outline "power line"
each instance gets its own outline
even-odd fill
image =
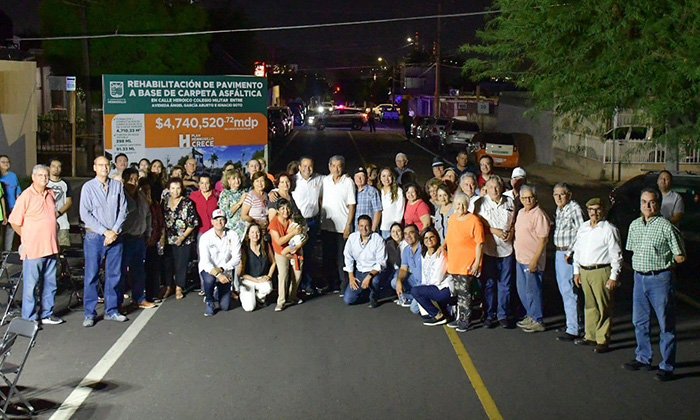
[[[293,30],[331,27],[354,26],[359,25],[389,23],[406,21],[427,20],[441,18],[454,18],[487,15],[500,13],[500,10],[483,11],[433,15],[383,19],[319,24],[296,25],[252,28],[247,28],[186,32],[145,34],[127,33],[118,33],[95,35],[87,35],[40,37],[14,38],[15,41],[46,41],[69,40],[95,39],[118,38],[136,38],[175,37],[231,33],[252,32],[263,32]]]

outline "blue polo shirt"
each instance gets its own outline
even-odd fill
[[[10,171],[5,175],[0,175],[0,183],[5,191],[5,198],[7,203],[8,209],[8,214],[14,207],[17,198],[21,193],[21,188],[20,188],[17,176],[14,172]]]
[[[421,246],[419,243],[414,254],[412,250],[411,246],[407,246],[404,250],[402,254],[401,261],[401,266],[408,266],[410,273],[416,278],[420,279],[422,275],[422,263]]]

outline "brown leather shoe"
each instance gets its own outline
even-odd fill
[[[157,306],[153,303],[148,301],[143,301],[139,303],[138,306],[141,309],[149,309],[154,308]]]

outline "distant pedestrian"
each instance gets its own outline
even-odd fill
[[[662,195],[662,199],[660,211],[661,215],[670,221],[675,225],[678,226],[685,211],[684,202],[680,194],[672,190],[673,177],[669,171],[664,170],[660,172],[657,178],[657,184]]]
[[[67,211],[72,207],[72,191],[70,185],[66,180],[61,178],[62,164],[60,160],[54,158],[49,161],[49,171],[50,175],[48,185],[48,187],[52,189],[54,193],[56,208],[56,215],[59,228],[58,234],[59,246],[68,248],[71,244],[70,237],[70,224],[68,218]]]
[[[4,213],[6,219],[13,209],[17,198],[18,198],[21,192],[17,175],[10,170],[11,166],[11,161],[8,155],[0,155],[0,186],[4,191],[4,199],[6,204]],[[13,244],[15,232],[6,220],[1,222],[2,223],[4,244],[4,251],[11,251],[13,248]]]
[[[632,320],[634,325],[637,344],[635,359],[623,365],[626,370],[651,370],[652,353],[650,331],[650,321],[652,309],[656,314],[660,331],[660,351],[662,359],[654,379],[662,381],[673,379],[673,371],[675,367],[676,345],[675,319],[676,315],[675,302],[675,279],[674,266],[684,262],[686,258],[683,241],[679,230],[668,220],[660,216],[661,198],[657,190],[645,187],[641,194],[640,200],[642,216],[634,220],[629,227],[626,249],[633,252],[632,265],[634,272],[633,307]]]
[[[581,321],[582,317],[579,302],[579,297],[575,288],[573,278],[573,266],[568,260],[571,255],[571,249],[579,227],[584,221],[583,211],[578,203],[572,199],[572,193],[567,183],[557,183],[553,189],[553,197],[557,207],[555,213],[555,225],[553,237],[555,248],[555,270],[558,287],[563,300],[566,322],[566,331],[556,339],[563,341],[573,341],[581,335],[582,329]]]
[[[573,255],[574,280],[575,284],[583,289],[585,300],[585,336],[577,339],[573,342],[578,345],[596,345],[594,351],[598,353],[604,353],[608,351],[612,325],[612,317],[614,298],[614,292],[618,284],[617,280],[621,270],[622,260],[622,255],[619,232],[617,228],[604,219],[604,211],[601,198],[592,198],[585,204],[590,218],[589,222],[584,223],[578,228],[572,251]]]
[[[57,230],[57,223],[55,215],[55,203],[53,190],[47,187],[49,176],[48,168],[43,165],[36,165],[32,171],[32,184],[17,199],[9,218],[12,227],[21,238],[22,248],[20,256],[23,261],[23,289],[21,313],[23,318],[32,320],[36,318],[37,313],[35,296],[40,296],[40,305],[39,315],[42,324],[59,324],[65,322],[53,314],[54,301],[57,284],[56,270],[58,249]]]
[[[373,111],[371,110],[369,111],[367,115],[368,121],[369,131],[372,132],[376,132],[376,126],[375,115]]]
[[[516,261],[516,282],[518,295],[526,310],[526,317],[516,325],[529,333],[545,331],[543,320],[542,285],[542,278],[546,261],[546,246],[550,230],[550,219],[538,205],[535,186],[524,184],[520,189],[519,198],[523,206],[517,216],[515,224],[515,238],[514,245]]]
[[[110,163],[105,157],[99,156],[94,161],[93,169],[97,175],[82,186],[80,198],[80,216],[86,228],[84,243],[85,266],[84,297],[83,301],[84,311],[83,327],[93,327],[97,314],[95,308],[98,301],[98,285],[100,267],[104,259],[105,274],[104,299],[105,320],[121,322],[127,321],[127,317],[119,313],[119,300],[122,257],[123,253],[122,228],[127,215],[127,202],[121,181],[108,178]]]

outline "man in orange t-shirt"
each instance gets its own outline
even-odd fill
[[[455,292],[457,296],[457,316],[454,321],[448,324],[449,327],[456,328],[456,332],[465,332],[470,329],[472,325],[470,319],[471,314],[472,292],[476,279],[480,274],[483,253],[484,231],[483,226],[478,217],[468,211],[469,203],[466,195],[457,195],[453,202],[455,212],[448,220],[448,227],[445,240],[447,255],[447,272],[453,276]]]
[[[47,187],[49,179],[49,169],[44,165],[36,165],[32,172],[32,185],[23,192],[18,198],[9,219],[13,229],[22,239],[21,257],[23,261],[23,281],[22,317],[26,319],[36,319],[36,305],[34,292],[39,280],[43,277],[43,283],[41,298],[41,311],[40,316],[42,324],[59,324],[65,322],[53,314],[54,301],[56,290],[56,268],[58,248],[58,226],[56,216],[55,200],[53,190]]]

